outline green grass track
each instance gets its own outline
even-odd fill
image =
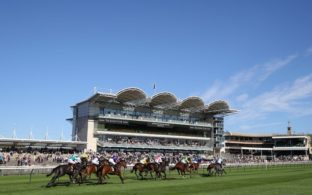
[[[183,178],[174,171],[169,172],[167,180],[156,180],[146,179],[137,181],[135,175],[128,172],[125,173],[125,184],[121,184],[119,178],[111,175],[106,184],[97,185],[95,175],[89,183],[85,183],[79,186],[78,184],[72,184],[68,186],[64,185],[68,180],[67,175],[60,179],[60,185],[49,188],[44,187],[50,179],[42,175],[33,175],[31,183],[29,183],[29,175],[17,176],[0,176],[0,194],[3,195],[9,194],[54,195],[68,194],[66,195],[75,194],[75,195],[82,194],[107,194],[112,195],[121,194],[125,194],[129,195],[134,194],[150,195],[157,194],[189,194],[219,194],[217,195],[228,194],[232,195],[239,194],[246,194],[250,195],[261,194],[312,194],[312,166],[301,166],[277,166],[266,170],[264,167],[250,168],[238,168],[226,169],[228,173],[221,177],[207,176],[205,171],[200,170],[198,174],[192,175],[192,178]]]

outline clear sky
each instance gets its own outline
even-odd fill
[[[201,96],[207,104],[218,99],[227,100],[232,108],[240,110],[238,114],[225,118],[225,130],[235,132],[264,133],[286,133],[287,120],[290,120],[296,133],[312,133],[312,0],[260,0],[256,1],[228,0],[191,0],[187,1],[177,0],[137,1],[133,0],[89,1],[69,0],[63,1],[51,0],[46,1],[2,0],[0,6],[0,136],[12,137],[14,128],[18,138],[27,138],[31,130],[34,138],[44,138],[47,130],[49,139],[59,139],[63,130],[65,139],[71,138],[71,124],[64,120],[72,116],[70,106],[91,96],[94,86],[100,91],[107,92],[111,90],[115,93],[124,88],[134,86],[145,90],[149,96],[153,95],[153,84],[156,83],[156,90],[173,92],[180,100],[192,95]]]

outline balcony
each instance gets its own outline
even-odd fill
[[[274,145],[272,144],[274,143],[261,141],[256,140],[225,140],[226,143],[239,144],[250,144],[259,145],[270,144]]]
[[[220,143],[216,144],[215,145],[216,148],[220,148],[224,147],[224,144],[218,144]]]
[[[216,128],[223,128],[224,126],[224,124],[217,123],[213,126]]]
[[[215,134],[218,135],[223,135],[224,133],[225,132],[221,130],[217,130]]]
[[[211,123],[201,122],[195,121],[197,122],[191,122],[186,120],[182,121],[181,120],[165,119],[151,117],[141,116],[135,116],[116,114],[100,114],[99,113],[98,118],[109,119],[114,119],[130,121],[135,121],[148,122],[157,123],[160,125],[168,125],[172,124],[177,125],[183,125],[201,127],[212,127]]]
[[[223,142],[224,141],[224,137],[215,137],[215,141],[218,142]]]
[[[101,147],[120,148],[131,148],[150,149],[163,149],[163,150],[167,149],[174,150],[189,150],[208,151],[212,151],[213,149],[212,145],[210,144],[204,146],[200,146],[182,145],[177,145],[171,144],[173,145],[169,145],[151,144],[153,145],[138,143],[140,144],[135,144],[121,143],[123,144],[112,143],[108,142],[98,141],[98,145]]]

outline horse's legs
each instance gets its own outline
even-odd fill
[[[118,175],[120,179],[122,184],[124,184],[124,180],[120,172],[119,171]]]
[[[138,177],[137,170],[134,171],[137,178],[138,180]]]
[[[54,175],[50,181],[47,186],[49,187],[55,184],[56,179],[58,179],[58,176],[56,175]]]
[[[106,182],[106,177],[108,176],[108,172],[104,174],[103,177],[104,185]]]
[[[164,175],[164,179],[166,179],[166,173],[167,172],[163,171]]]
[[[143,180],[143,173],[142,175],[143,171],[139,171],[139,175],[141,176],[141,180]]]
[[[101,184],[103,179],[102,178],[102,174],[103,173],[99,172],[97,174],[98,179],[98,183]]]

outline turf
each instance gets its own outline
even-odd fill
[[[161,194],[216,194],[220,195],[225,194],[229,194],[233,195],[238,194],[271,194],[312,194],[312,166],[306,166],[298,165],[296,166],[278,166],[267,169],[263,167],[249,168],[237,168],[227,169],[227,174],[221,177],[207,176],[206,171],[200,170],[198,174],[192,175],[192,178],[187,177],[183,178],[172,171],[168,175],[168,180],[150,180],[152,179],[137,180],[133,173],[125,172],[125,184],[121,184],[118,177],[112,176],[107,180],[107,184],[96,185],[95,175],[89,182],[81,185],[73,184],[67,186],[68,177],[64,177],[59,180],[59,184],[55,187],[47,188],[44,186],[48,183],[49,179],[43,175],[33,175],[29,184],[29,175],[19,176],[4,176],[0,177],[0,194],[30,194],[34,195],[38,194],[42,195],[79,194],[108,194],[112,195],[119,194],[142,194],[146,195]]]

